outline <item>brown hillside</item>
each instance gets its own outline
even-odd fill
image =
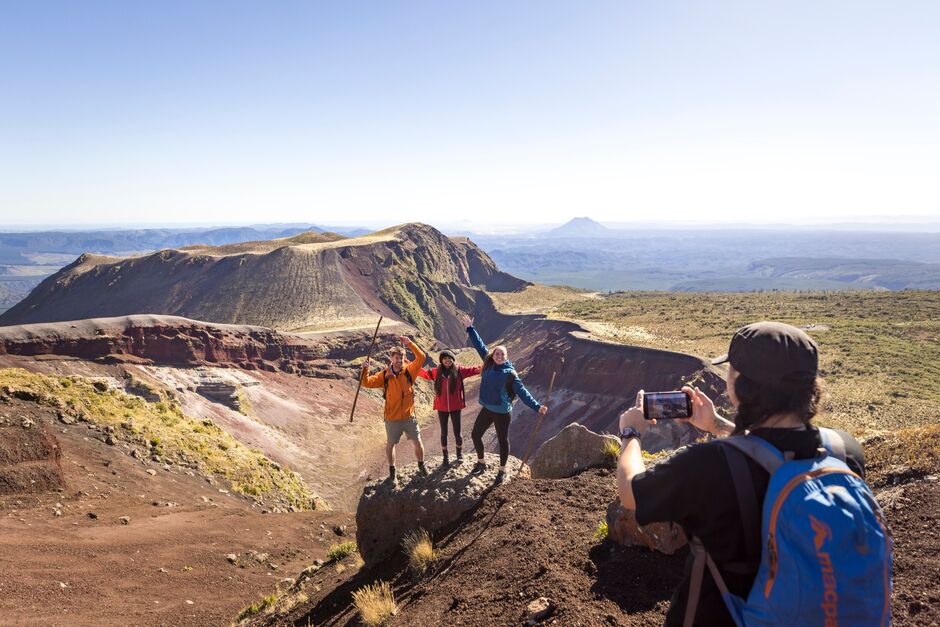
[[[7,325],[121,316],[141,313],[173,315],[227,324],[252,324],[276,328],[314,330],[362,325],[373,319],[376,312],[413,324],[422,331],[446,341],[462,341],[462,332],[455,310],[469,308],[478,294],[477,286],[496,291],[518,290],[527,283],[500,271],[488,256],[469,241],[456,243],[428,225],[409,224],[358,238],[345,239],[327,234],[301,236],[268,242],[162,251],[139,257],[119,258],[85,255],[42,282],[27,298],[0,316],[0,324]]]
[[[350,594],[377,581],[390,582],[399,610],[387,625],[458,625],[467,626],[526,625],[526,605],[542,596],[553,602],[553,614],[540,624],[593,626],[608,625],[661,625],[674,587],[681,575],[688,550],[669,556],[638,547],[626,548],[594,537],[607,505],[616,497],[614,472],[597,468],[563,480],[516,480],[493,489],[478,508],[453,530],[434,539],[439,555],[426,575],[416,580],[402,557],[368,570],[349,563],[344,571],[325,567],[296,591],[279,599],[264,615],[252,621],[253,625],[299,625],[346,626],[360,624]],[[875,490],[892,531],[895,551],[892,623],[896,625],[935,625],[940,618],[940,585],[936,576],[940,565],[940,536],[934,532],[940,500],[940,480],[934,475]]]

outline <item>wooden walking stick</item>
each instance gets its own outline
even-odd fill
[[[537,433],[544,418],[544,415],[539,415],[538,419],[532,434],[531,434],[528,445],[526,454],[522,461],[522,466],[525,466],[529,457],[532,452],[532,448],[534,444]],[[545,400],[544,405],[548,405],[551,395],[556,375],[556,371],[553,371]]]
[[[380,316],[373,335],[373,336],[366,360],[370,360],[375,344],[379,327],[384,317]],[[349,422],[353,422],[353,418],[358,398],[362,384],[362,377],[360,372],[359,380],[350,415]]]

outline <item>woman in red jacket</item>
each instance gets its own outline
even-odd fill
[[[434,382],[435,392],[434,408],[438,413],[440,426],[443,463],[446,467],[450,463],[447,446],[448,430],[448,417],[450,418],[453,428],[456,447],[456,464],[462,463],[461,411],[466,405],[464,397],[463,379],[481,374],[482,366],[463,367],[456,364],[454,354],[446,349],[439,354],[438,367],[420,370],[418,376]]]

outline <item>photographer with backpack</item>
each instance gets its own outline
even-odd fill
[[[383,388],[384,404],[384,415],[387,440],[386,450],[389,467],[389,482],[394,483],[396,479],[395,454],[395,446],[400,440],[403,433],[414,443],[415,455],[418,461],[419,473],[424,476],[428,475],[424,462],[424,448],[421,440],[414,408],[414,383],[427,355],[407,336],[400,336],[401,346],[407,346],[415,356],[414,361],[404,362],[404,349],[400,346],[394,346],[389,350],[389,366],[371,377],[368,373],[371,364],[368,358],[362,363],[360,378],[362,386],[369,388]]]
[[[505,346],[497,345],[491,353],[473,326],[473,319],[465,315],[464,320],[470,342],[483,360],[481,381],[479,393],[479,402],[482,408],[477,417],[471,435],[478,459],[470,474],[480,475],[485,471],[483,435],[491,425],[495,425],[499,445],[500,463],[496,479],[500,483],[505,477],[505,468],[509,455],[510,448],[508,436],[513,401],[517,395],[526,405],[544,415],[548,410],[547,406],[539,404],[525,387],[508,358],[508,352]]]
[[[733,422],[718,415],[711,400],[696,388],[684,387],[694,406],[689,423],[717,438],[685,448],[648,471],[641,456],[641,440],[651,422],[643,419],[642,389],[635,406],[619,416],[622,446],[617,471],[618,494],[624,507],[635,511],[639,525],[668,520],[679,524],[690,539],[691,553],[684,578],[674,592],[666,619],[666,625],[884,625],[890,622],[891,542],[881,511],[864,480],[864,458],[858,442],[846,432],[818,428],[811,424],[821,401],[817,345],[804,331],[782,323],[760,322],[741,328],[732,339],[728,354],[712,363],[729,362],[727,393],[735,412]]]
[[[453,351],[446,349],[440,353],[437,367],[429,369],[423,368],[419,371],[419,376],[434,382],[435,393],[434,408],[438,413],[440,426],[443,466],[449,466],[450,462],[448,450],[448,419],[452,422],[456,451],[456,464],[462,464],[463,460],[462,452],[461,415],[462,410],[466,405],[465,400],[464,379],[481,374],[482,366],[466,367],[457,365]]]

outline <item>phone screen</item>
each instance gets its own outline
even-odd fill
[[[658,420],[684,418],[689,418],[692,414],[691,398],[685,393],[681,391],[670,391],[668,392],[659,392],[645,393],[643,397],[643,404],[644,418],[648,420],[654,419]]]

